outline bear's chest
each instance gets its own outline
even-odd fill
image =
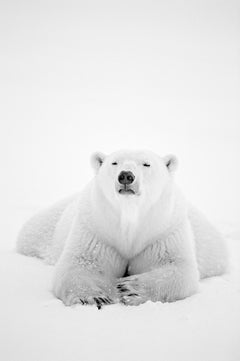
[[[111,209],[106,207],[103,212],[99,212],[97,217],[95,217],[96,225],[95,233],[98,238],[114,248],[126,259],[130,259],[138,254],[151,243],[158,239],[161,234],[165,224],[164,219],[159,212],[155,211],[148,212],[146,209],[142,210],[134,204],[130,205],[126,203],[126,206],[123,205],[117,212],[113,212]]]
[[[148,227],[149,222],[143,219],[136,214],[127,214],[125,213],[116,221],[112,223],[111,227],[108,228],[109,232],[105,240],[108,244],[116,249],[124,258],[128,259],[132,258],[139,253],[150,243],[151,243],[158,231],[152,227]]]

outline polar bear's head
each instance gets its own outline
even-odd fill
[[[137,202],[147,200],[149,206],[158,200],[167,185],[171,180],[177,165],[177,160],[175,156],[171,155],[161,157],[156,154],[149,151],[133,151],[121,150],[105,156],[103,153],[99,152],[94,153],[91,157],[91,162],[96,174],[96,180],[98,185],[106,197],[112,204],[120,201],[129,202]]]

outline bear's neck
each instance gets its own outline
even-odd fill
[[[172,187],[167,187],[157,202],[148,208],[144,202],[136,202],[132,199],[123,198],[118,207],[114,207],[105,197],[99,189],[94,194],[92,208],[95,225],[95,233],[105,242],[116,249],[124,257],[130,259],[143,250],[146,246],[159,238],[170,226],[170,220],[172,221],[175,205],[175,193]]]

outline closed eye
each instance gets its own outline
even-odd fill
[[[112,165],[117,165],[118,163],[117,162],[113,162]]]
[[[143,166],[148,167],[150,167],[150,164],[146,163],[143,163]]]

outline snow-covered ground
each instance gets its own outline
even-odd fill
[[[51,294],[51,280],[54,267],[45,265],[42,261],[16,254],[13,248],[15,239],[9,239],[5,233],[6,238],[0,252],[0,287],[1,291],[0,308],[0,359],[4,361],[120,361],[143,361],[147,360],[156,361],[175,361],[179,360],[190,361],[240,361],[240,355],[240,243],[239,239],[227,238],[231,259],[231,268],[230,273],[223,276],[204,280],[201,284],[199,293],[186,299],[173,303],[156,303],[148,302],[138,307],[124,306],[118,304],[107,306],[100,310],[93,306],[80,306],[66,307]],[[9,235],[16,233],[18,227],[29,214],[34,210],[19,208],[11,222],[15,225],[10,230]],[[225,225],[224,232],[234,234],[234,229]]]

